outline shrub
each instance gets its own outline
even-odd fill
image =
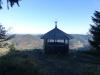
[[[36,64],[34,60],[30,58],[24,58],[19,56],[13,57],[15,55],[9,54],[6,55],[1,57],[0,58],[0,75],[38,75],[38,68],[34,66],[36,65]]]

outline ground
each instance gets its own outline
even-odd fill
[[[7,59],[6,62],[10,61],[8,62],[13,63],[14,66],[15,64],[14,69],[17,67],[16,64],[20,66],[20,67],[24,67],[26,71],[24,71],[28,73],[27,74],[25,73],[26,74],[21,73],[24,75],[33,75],[33,72],[35,72],[34,75],[100,75],[100,59],[98,59],[92,56],[84,54],[85,53],[77,52],[69,53],[69,54],[62,56],[64,55],[48,55],[44,54],[43,50],[36,49],[36,50],[19,51],[15,51],[11,52],[6,55],[2,56],[0,62],[0,67],[2,64],[2,58],[4,62],[6,58]],[[11,75],[11,74],[13,71],[14,70],[10,70],[11,73],[5,75]],[[17,72],[13,72],[18,74],[19,72],[18,70],[18,72],[15,70]],[[5,67],[9,69],[9,67],[7,66]],[[11,66],[13,65],[9,64],[7,65],[11,65]],[[6,70],[7,72],[7,69]],[[4,71],[5,73],[5,70]],[[1,73],[1,70],[0,72]],[[1,75],[3,74],[0,74]]]

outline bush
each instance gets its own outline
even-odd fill
[[[0,58],[0,75],[38,75],[38,68],[34,66],[36,65],[36,64],[34,60],[30,58],[24,58],[16,56],[17,57],[13,57],[9,54],[7,55],[6,55]]]
[[[83,54],[92,55],[90,56],[100,57],[100,50],[92,49],[91,50],[85,51],[84,50]]]
[[[9,47],[10,51],[12,52],[16,50],[14,43],[13,45],[12,43]]]

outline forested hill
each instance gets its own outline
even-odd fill
[[[30,49],[43,48],[43,40],[41,38],[42,35],[38,35],[24,34],[16,34],[14,38],[9,41],[12,42],[15,46],[17,49],[22,49],[20,50],[25,49]],[[87,35],[73,34],[71,34],[71,37],[72,35],[74,39],[70,40],[70,48],[73,49],[81,49],[88,48],[88,46],[90,46],[88,42],[88,39],[91,37]]]

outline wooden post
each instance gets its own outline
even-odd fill
[[[46,40],[44,38],[44,42],[43,45],[45,51],[45,48]]]
[[[55,44],[55,40],[54,38],[54,42]]]
[[[66,40],[64,38],[64,44],[66,44]]]
[[[47,44],[47,39],[44,39],[44,50]]]
[[[69,49],[69,38],[68,40],[68,51]]]
[[[48,44],[47,43],[48,39],[44,39],[44,50],[46,54],[47,52],[47,46]]]

